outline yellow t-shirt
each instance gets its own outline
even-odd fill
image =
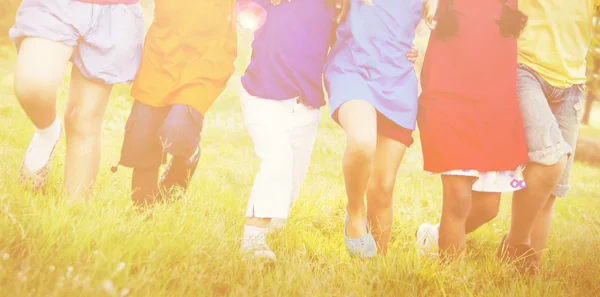
[[[523,63],[538,73],[551,85],[558,88],[567,88],[577,84],[582,84],[586,82],[586,57],[592,37],[593,27],[592,22],[596,7],[600,6],[600,0],[519,0],[519,9],[528,16],[527,26],[518,41],[519,51],[519,63]]]

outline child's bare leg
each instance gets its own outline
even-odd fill
[[[472,191],[472,186],[475,181],[473,177],[442,175],[443,191],[443,203],[441,219],[439,230],[439,246],[442,258],[445,260],[451,260],[458,256],[464,249],[466,242],[466,222],[471,211]]]
[[[14,87],[17,98],[24,111],[33,123],[39,129],[43,129],[51,125],[56,120],[56,94],[64,75],[66,65],[72,54],[73,48],[62,43],[40,38],[27,37],[21,42],[17,59],[16,64]]]
[[[86,196],[98,173],[101,154],[101,139],[103,118],[110,95],[113,86],[85,78],[77,67],[73,67],[68,99],[65,116],[66,147],[65,180],[64,186],[67,194],[71,197],[76,199]]]
[[[246,225],[261,228],[266,228],[269,224],[271,222],[271,218],[263,218],[251,217],[247,217],[246,220]]]
[[[49,173],[52,154],[61,134],[62,126],[56,111],[56,94],[63,77],[66,65],[72,53],[73,49],[65,44],[44,39],[27,37],[21,42],[16,65],[14,88],[18,101],[35,127],[35,132],[25,154],[21,171],[21,181],[25,186],[40,190],[45,184]]]
[[[406,149],[406,145],[380,134],[379,133],[377,143],[373,171],[370,178],[367,189],[367,205],[369,222],[372,229],[372,233],[380,253],[386,254],[390,237],[393,220],[393,192],[397,173]]]
[[[366,209],[364,200],[368,182],[372,171],[376,148],[377,138],[377,115],[376,111],[368,102],[361,100],[352,100],[342,105],[339,109],[339,122],[346,132],[347,143],[343,158],[342,165],[348,202],[347,206],[348,216],[346,235],[349,239],[359,238],[368,232],[365,225]]]
[[[500,205],[501,193],[477,192],[472,192],[471,207],[471,211],[467,220],[465,228],[466,234],[468,234],[474,231],[486,223],[494,219],[498,214]]]
[[[501,193],[481,192],[472,191],[471,196],[471,210],[465,224],[465,233],[468,234],[474,231],[484,224],[490,221],[496,217],[499,211]],[[420,252],[431,254],[438,250],[439,225],[432,225],[428,223],[423,223],[416,232],[417,242],[421,249]]]
[[[524,176],[527,188],[515,193],[513,197],[511,223],[510,230],[507,238],[508,244],[513,246],[524,245],[530,246],[532,244],[531,239],[532,231],[535,222],[541,211],[548,201],[562,174],[565,168],[568,156],[564,156],[558,163],[548,166],[535,163],[530,163],[524,171]]]
[[[542,253],[545,248],[551,226],[552,219],[554,206],[556,198],[555,196],[551,196],[541,211],[538,215],[534,224],[531,235],[531,248],[533,248],[539,256],[536,258],[540,259]]]

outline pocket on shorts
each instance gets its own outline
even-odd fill
[[[573,86],[571,92],[572,92],[571,96],[571,100],[574,100],[573,105],[577,119],[578,123],[581,121],[583,114],[583,94],[585,93],[586,89],[586,88],[585,84],[578,84]]]

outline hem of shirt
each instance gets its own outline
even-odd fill
[[[130,95],[134,100],[152,107],[159,108],[168,107],[166,106],[182,105],[187,106],[192,108],[198,112],[203,116],[205,115],[212,105],[216,99],[209,104],[191,104],[188,102],[183,102],[179,100],[174,100],[168,101],[158,102],[154,100],[148,100],[147,101],[148,97],[138,93],[137,91],[132,90]]]
[[[267,100],[281,101],[295,99],[300,98],[301,95],[295,94],[294,95],[278,97],[279,96],[269,96],[269,95],[257,92],[256,93],[254,89],[247,86],[248,82],[246,82],[245,75],[241,77],[241,87],[245,89],[246,92],[252,96]],[[309,100],[304,100],[304,104],[308,106],[313,108],[318,109],[322,107],[327,104],[323,99],[317,106]]]
[[[519,55],[518,63],[523,64],[542,77],[547,83],[553,87],[561,89],[567,89],[576,85],[585,84],[587,81],[587,77],[583,78],[569,78],[561,77],[563,80],[562,81],[555,76],[548,75],[555,72],[550,69],[546,68],[540,65],[526,59]],[[556,75],[560,77],[561,75]]]

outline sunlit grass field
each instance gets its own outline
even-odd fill
[[[128,86],[117,86],[105,117],[103,159],[95,196],[86,204],[69,205],[60,195],[64,155],[64,136],[58,146],[48,193],[44,196],[23,191],[18,182],[18,170],[33,129],[14,97],[12,88],[15,53],[11,47],[1,47],[0,52],[0,296],[335,296],[600,296],[600,169],[578,163],[573,170],[572,187],[569,197],[558,202],[554,224],[544,261],[542,275],[529,279],[516,277],[510,270],[497,262],[494,256],[500,239],[508,229],[510,197],[505,196],[499,217],[468,237],[468,253],[459,261],[447,267],[440,267],[435,260],[420,257],[416,254],[414,235],[416,228],[424,221],[438,222],[441,208],[441,190],[439,177],[424,174],[419,142],[409,149],[397,177],[394,209],[395,221],[389,254],[372,261],[352,260],[345,252],[342,233],[345,197],[340,165],[344,144],[342,130],[328,118],[328,109],[324,109],[311,166],[299,200],[284,229],[269,239],[279,260],[273,268],[263,270],[257,263],[245,260],[238,250],[243,226],[246,203],[258,164],[250,139],[244,128],[237,96],[239,78],[233,77],[229,87],[207,115],[203,136],[201,161],[189,191],[183,200],[157,207],[151,220],[132,209],[129,198],[130,170],[123,168],[113,175],[109,168],[118,161],[125,121],[132,103]],[[595,110],[591,128],[586,128],[584,134],[600,136],[600,110]],[[61,114],[65,102],[67,77],[58,95]]]

